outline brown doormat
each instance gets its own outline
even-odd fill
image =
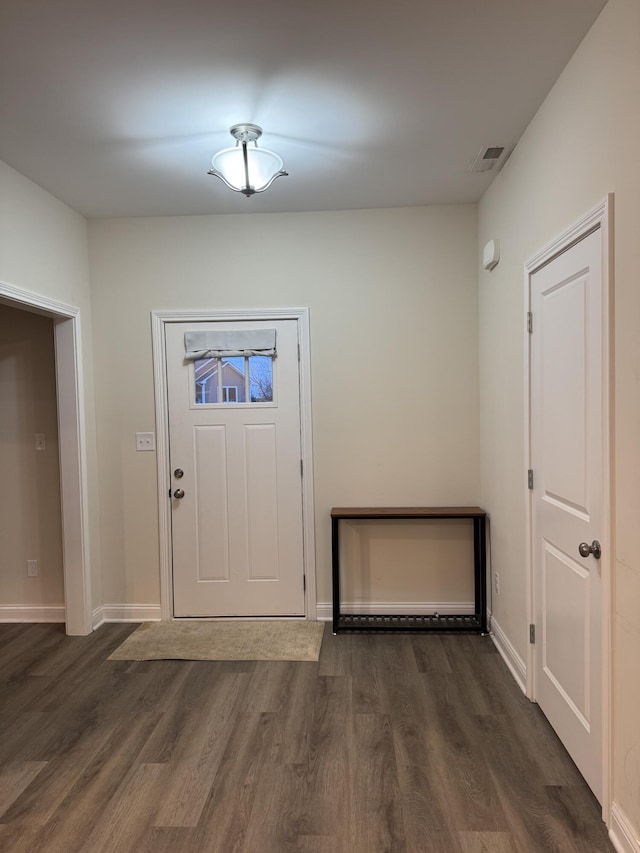
[[[109,656],[109,660],[260,660],[283,661],[318,661],[324,628],[324,623],[308,621],[181,621],[148,622],[141,625]]]

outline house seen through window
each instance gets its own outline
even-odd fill
[[[209,358],[194,360],[195,401],[196,405],[251,403],[273,403],[273,361],[271,356],[248,356],[240,357]]]

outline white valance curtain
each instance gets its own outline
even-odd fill
[[[217,330],[195,331],[189,331],[185,333],[185,360],[191,360],[219,357],[265,356],[276,356],[276,329],[246,329],[228,331]]]

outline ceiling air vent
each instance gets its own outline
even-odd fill
[[[499,171],[505,163],[513,149],[513,144],[501,145],[484,146],[476,156],[469,170],[470,173],[481,173],[491,171]]]

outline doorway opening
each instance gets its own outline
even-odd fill
[[[0,302],[9,307],[42,315],[53,319],[56,372],[56,400],[57,404],[62,530],[62,553],[64,596],[64,617],[66,633],[70,635],[88,635],[92,630],[86,461],[83,382],[81,364],[80,331],[80,310],[35,293],[0,283]]]

